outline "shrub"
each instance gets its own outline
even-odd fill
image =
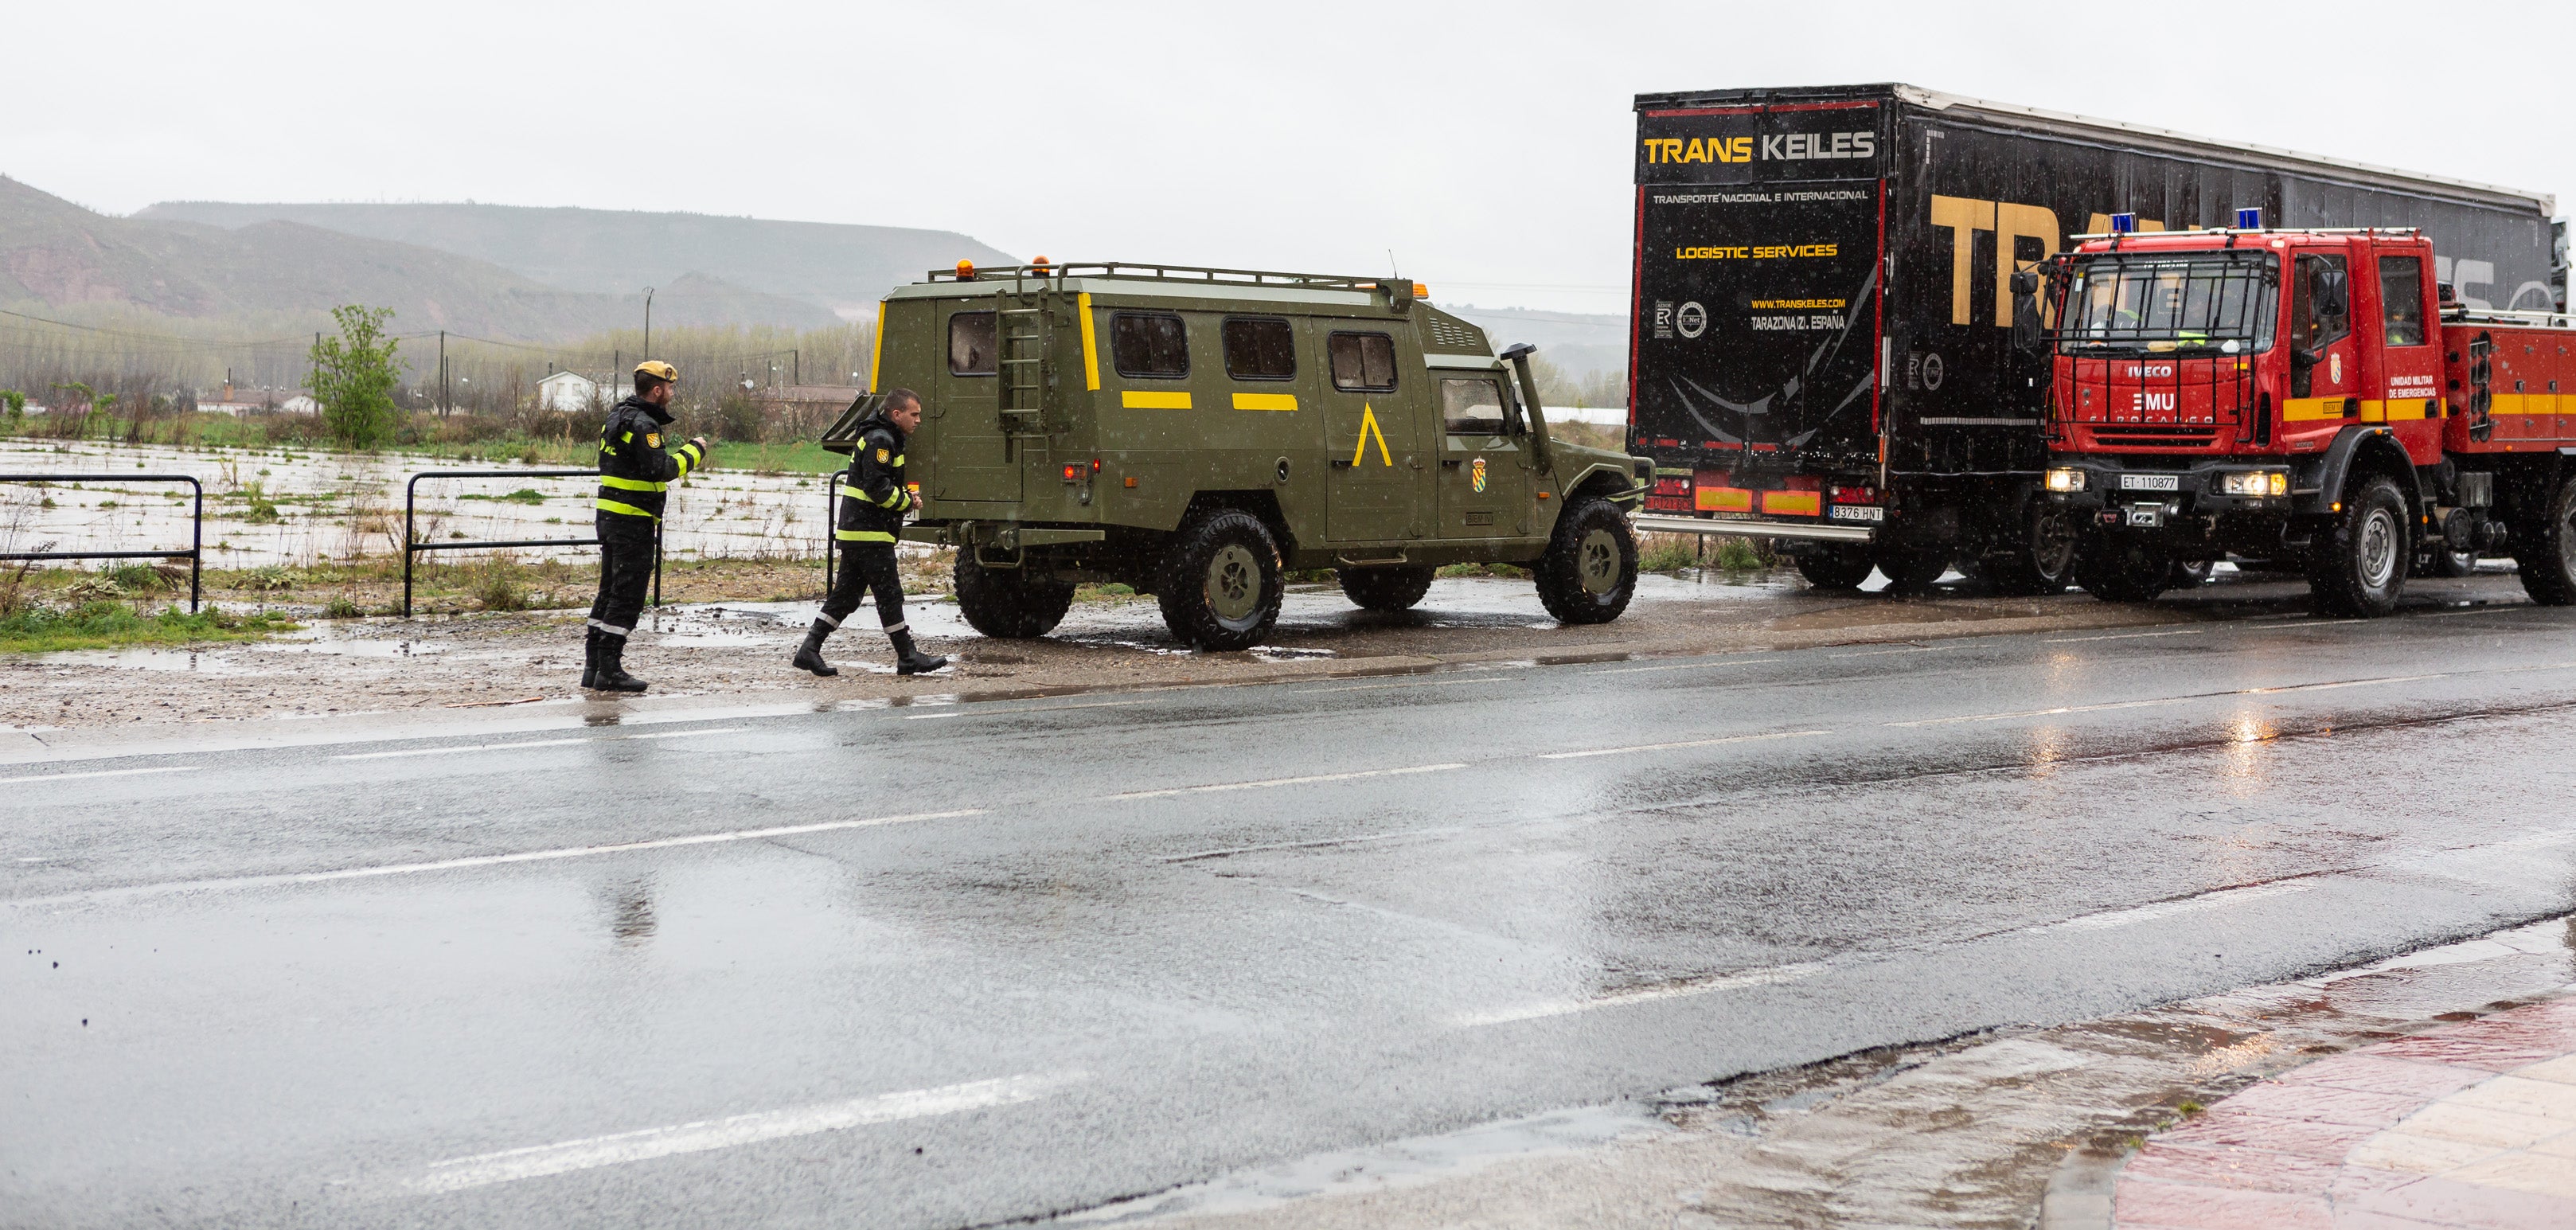
[[[476,572],[471,592],[483,609],[493,611],[525,611],[530,603],[521,568],[515,561],[505,558],[496,558],[485,563]]]

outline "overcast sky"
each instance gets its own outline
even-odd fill
[[[1018,254],[1379,274],[1393,260],[1445,301],[1620,312],[1627,291],[1633,95],[1641,91],[1900,80],[1930,88],[2576,196],[2570,79],[2576,4],[2281,3],[2195,6],[2123,6],[1842,2],[1665,5],[1604,3],[916,4],[470,0],[404,5],[23,0],[11,6],[10,118],[0,126],[0,173],[110,213],[167,199],[451,201],[665,210],[955,229]],[[672,171],[636,169],[671,154]]]

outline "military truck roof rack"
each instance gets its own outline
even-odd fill
[[[926,282],[1052,280],[1074,277],[1110,277],[1232,285],[1278,286],[1327,289],[1378,290],[1382,281],[1401,281],[1409,291],[1410,280],[1291,273],[1157,264],[1105,262],[1087,263],[978,267],[966,274],[956,269],[928,270]]]

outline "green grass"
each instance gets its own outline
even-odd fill
[[[143,615],[123,603],[95,600],[70,609],[32,607],[0,620],[0,653],[43,653],[70,650],[253,640],[275,633],[296,630],[301,626],[265,613],[239,617],[210,605],[191,615],[172,605],[156,615]]]
[[[518,503],[525,505],[542,505],[548,497],[542,492],[529,488],[522,488],[502,495],[496,495],[477,493],[468,493],[457,496],[459,500],[475,500]]]

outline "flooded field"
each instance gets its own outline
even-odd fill
[[[185,475],[202,484],[205,496],[204,545],[208,567],[295,566],[401,553],[407,487],[419,473],[414,510],[415,541],[578,539],[592,534],[591,483],[586,477],[534,478],[548,466],[456,460],[397,453],[366,455],[291,450],[186,449],[166,446],[16,440],[0,442],[0,474],[115,474],[119,479],[43,487],[0,483],[0,551],[187,549],[194,493],[187,483],[140,481],[146,475]],[[825,476],[766,474],[724,470],[719,448],[716,467],[673,486],[666,549],[670,554],[742,558],[819,557],[827,532]],[[589,547],[519,548],[522,558],[584,556]],[[507,471],[502,478],[441,477],[470,471]]]

